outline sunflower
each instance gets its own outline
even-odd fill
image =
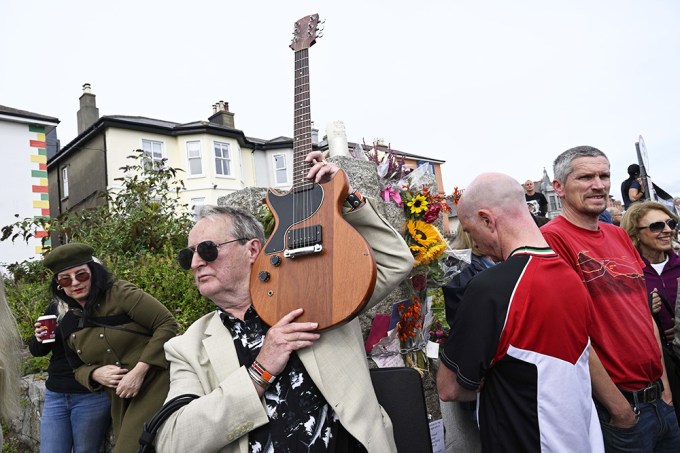
[[[441,256],[446,249],[446,244],[439,230],[434,226],[425,222],[417,220],[407,220],[407,228],[412,240],[409,247],[414,257],[414,267],[421,265],[427,265]]]
[[[421,252],[415,259],[415,260],[420,262],[420,264],[425,265],[429,264],[440,257],[446,249],[446,245],[443,243],[438,243]]]
[[[428,201],[425,195],[419,194],[410,199],[407,204],[410,210],[410,214],[419,214],[422,212],[427,210],[428,205]]]
[[[417,244],[424,247],[428,247],[443,240],[439,231],[435,226],[423,221],[409,219],[407,222],[407,228],[410,235]]]

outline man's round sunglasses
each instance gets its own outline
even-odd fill
[[[73,280],[70,275],[66,275],[56,279],[58,285],[64,288],[71,286],[73,284]],[[86,271],[82,271],[75,274],[75,279],[79,282],[85,282],[89,280],[92,274]]]
[[[675,230],[678,224],[677,220],[671,219],[664,221],[666,222],[662,221],[654,222],[647,226],[643,227],[638,227],[638,230],[649,228],[650,231],[656,233],[660,232],[664,230],[666,225],[672,230]]]
[[[228,244],[235,241],[248,240],[248,238],[238,238],[217,244],[212,241],[204,241],[200,243],[195,247],[190,247],[183,249],[178,252],[177,260],[179,264],[184,270],[190,270],[194,252],[197,252],[201,259],[207,262],[211,262],[216,260],[218,256],[218,248],[223,245]]]

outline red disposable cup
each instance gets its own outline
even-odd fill
[[[46,343],[55,342],[56,338],[56,327],[57,315],[45,315],[38,318],[38,322],[41,326],[46,328],[45,334],[42,338],[42,343]]]

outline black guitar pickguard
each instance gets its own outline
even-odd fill
[[[268,200],[270,207],[278,216],[278,221],[276,227],[269,240],[264,251],[267,254],[282,252],[286,247],[286,238],[289,230],[293,227],[312,217],[318,210],[324,199],[324,190],[319,184],[313,184],[310,189],[297,191],[293,190],[287,194],[279,195],[270,190],[268,193]]]

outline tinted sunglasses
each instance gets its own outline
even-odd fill
[[[63,276],[56,279],[58,285],[64,288],[71,286],[73,284],[73,280],[71,276]],[[75,279],[79,282],[85,282],[89,280],[92,274],[86,271],[82,271],[75,274]]]
[[[223,245],[242,240],[248,240],[248,238],[238,238],[217,244],[212,241],[204,241],[198,244],[195,248],[191,247],[183,249],[178,252],[177,260],[179,264],[184,270],[190,270],[194,252],[198,253],[201,259],[207,262],[211,262],[216,260],[218,256],[218,248]]]
[[[678,224],[677,220],[671,219],[664,221],[666,222],[662,221],[654,222],[647,226],[643,227],[638,227],[638,230],[649,228],[650,231],[654,233],[658,233],[664,230],[666,225],[672,230],[675,230]]]

